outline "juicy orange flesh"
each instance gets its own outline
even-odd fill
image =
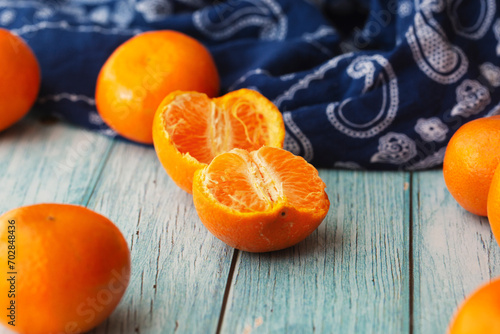
[[[257,106],[251,101],[241,98],[232,98],[227,101],[224,106],[224,110],[230,115],[229,120],[229,127],[232,131],[232,147],[226,147],[224,152],[226,152],[233,148],[239,148],[249,150],[255,150],[261,147],[267,143],[269,138],[268,129],[264,119],[264,115],[256,111]]]
[[[240,212],[263,212],[272,210],[275,205],[286,202],[288,206],[304,209],[314,210],[320,203],[324,203],[325,197],[324,193],[325,185],[319,177],[316,169],[304,160],[287,151],[270,147],[264,147],[259,150],[250,153],[242,150],[235,150],[216,157],[205,171],[204,185],[206,190],[213,195],[218,202]]]
[[[199,93],[185,93],[177,96],[166,108],[163,115],[165,128],[178,151],[184,154],[188,153],[200,162],[209,164],[215,156],[235,148],[239,148],[253,151],[268,143],[269,139],[268,128],[263,114],[259,112],[256,104],[243,97],[233,98],[223,102],[222,99],[211,100],[206,95]]]
[[[211,146],[207,134],[210,114],[202,111],[211,109],[211,101],[202,94],[184,94],[177,97],[173,102],[169,104],[164,113],[164,120],[165,128],[176,147],[181,153],[188,153],[199,161],[205,163],[210,162],[213,157],[212,152],[208,148]]]

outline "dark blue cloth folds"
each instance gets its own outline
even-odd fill
[[[33,49],[41,64],[43,78],[38,107],[74,123],[110,135],[115,135],[96,114],[94,96],[95,82],[101,66],[116,47],[134,35],[149,30],[172,29],[184,32],[205,44],[213,54],[221,76],[222,93],[245,87],[256,89],[273,101],[283,113],[287,131],[285,148],[304,157],[318,167],[415,170],[434,167],[442,163],[447,142],[460,125],[475,118],[498,114],[500,110],[500,31],[499,2],[494,0],[335,0],[328,1],[284,0],[240,0],[216,1],[192,0],[0,0],[0,25],[23,37]]]

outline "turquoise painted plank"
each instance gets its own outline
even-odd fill
[[[88,203],[89,207],[110,217],[122,230],[132,248],[133,272],[130,287],[123,301],[109,320],[96,329],[95,333],[137,332],[144,333],[211,333],[216,331],[233,251],[211,236],[199,222],[190,196],[175,187],[158,163],[152,149],[125,143],[114,144],[111,139],[63,124],[44,125],[31,118],[0,134],[0,212],[19,206],[41,202]],[[330,214],[317,231],[298,246],[283,251],[266,254],[239,253],[222,323],[222,333],[309,333],[406,333],[409,327],[409,186],[407,174],[334,171],[321,171],[332,203]],[[412,194],[413,208],[413,333],[443,333],[456,306],[481,283],[500,275],[500,249],[495,242],[486,219],[471,215],[460,208],[446,190],[440,171],[414,173]]]
[[[121,303],[108,320],[92,332],[94,333],[215,333],[219,319],[226,284],[233,254],[233,250],[216,239],[204,228],[197,215],[190,195],[178,188],[171,180],[160,165],[153,149],[121,142],[114,147],[97,185],[90,199],[89,207],[105,215],[117,224],[128,240],[132,256],[132,273],[129,287]]]
[[[331,205],[329,214],[318,230],[297,246],[286,250],[264,254],[239,253],[222,324],[222,333],[409,333],[409,327],[409,175],[405,173],[379,173],[324,170],[319,173],[326,183]]]
[[[0,212],[4,212],[19,206],[43,202],[54,202],[78,204],[84,204],[87,194],[93,188],[113,141],[101,135],[58,122],[50,125],[40,123],[35,117],[29,117],[13,127],[0,133]]]
[[[445,332],[452,316],[465,297],[479,286],[492,278],[500,275],[500,249],[496,243],[490,229],[487,218],[472,215],[460,207],[447,190],[441,171],[418,172],[413,175],[413,233],[414,315],[414,333],[421,333],[428,334]]]

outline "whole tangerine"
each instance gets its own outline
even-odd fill
[[[26,115],[33,105],[37,97],[40,86],[40,70],[38,62],[34,54],[28,45],[19,37],[4,29],[0,29],[0,100],[1,109],[0,112],[0,131],[4,130],[14,124]]]
[[[460,127],[451,139],[446,150],[443,167],[443,173],[445,182],[450,193],[461,206],[471,213],[482,216],[487,216],[487,199],[491,181],[496,168],[500,162],[500,116],[493,116],[475,120],[467,123]]]
[[[161,30],[142,33],[130,39],[117,48],[106,61],[99,74],[97,81],[95,97],[97,110],[104,121],[113,129],[123,136],[134,141],[147,144],[152,144],[152,128],[154,115],[158,106],[165,96],[176,90],[198,91],[206,94],[211,97],[217,95],[219,90],[219,78],[216,66],[209,51],[198,41],[182,33],[168,30]]]
[[[495,334],[500,333],[500,278],[487,283],[471,294],[459,308],[452,320],[449,327],[448,334]]]
[[[84,207],[74,205],[54,204],[39,204],[14,209],[0,216],[0,262],[4,268],[0,282],[0,306],[3,310],[0,315],[0,322],[18,333],[42,334],[53,333],[80,333],[90,330],[108,317],[118,304],[128,285],[130,273],[130,254],[127,243],[117,227],[108,219]]]
[[[500,244],[500,163],[496,170],[491,183],[488,196],[487,208],[487,212],[490,225],[493,233],[496,239],[498,244]]]

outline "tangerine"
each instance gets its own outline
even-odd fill
[[[0,116],[0,131],[4,130],[18,121],[26,115],[33,105],[37,97],[40,86],[40,70],[38,62],[30,47],[19,37],[4,29],[0,29],[0,74],[0,103],[1,107]]]
[[[133,141],[148,144],[152,143],[152,127],[154,114],[159,104],[166,95],[175,90],[191,90],[205,93],[210,96],[218,95],[219,85],[219,78],[216,66],[208,50],[196,40],[179,32],[167,30],[161,30],[142,33],[130,39],[117,48],[107,60],[100,71],[97,81],[95,97],[97,110],[105,122],[113,129],[121,135]]]
[[[174,92],[167,96],[160,105],[154,119],[153,136],[155,149],[159,159],[167,172],[176,184],[187,192],[192,193],[192,183],[194,172],[210,163],[217,155],[235,148],[250,150],[258,149],[264,145],[278,147],[283,147],[285,132],[283,118],[277,107],[255,90],[241,89],[227,94],[219,98],[211,99],[204,94],[196,92]]]
[[[209,165],[196,171],[193,184],[193,200],[199,217],[208,230],[218,238],[232,247],[249,252],[265,252],[283,249],[294,245],[307,237],[318,227],[328,213],[330,203],[325,190],[326,186],[319,176],[317,170],[303,159],[283,149],[265,146],[251,153],[241,149],[234,149],[216,156]]]
[[[457,132],[453,135],[447,147],[444,159],[443,172],[445,182],[450,193],[461,206],[471,213],[482,216],[487,216],[487,201],[488,193],[493,175],[500,162],[500,116],[493,116],[491,117],[481,118],[467,123],[460,127]]]
[[[500,244],[500,163],[494,174],[490,187],[488,196],[487,207],[487,212],[490,225],[493,233],[498,243]]]
[[[495,334],[500,333],[500,279],[496,279],[484,285],[470,295],[460,307],[450,323],[449,334]]]
[[[126,241],[116,226],[108,219],[84,207],[74,205],[54,204],[40,204],[17,208],[0,216],[0,261],[8,271],[3,273],[0,283],[0,305],[3,311],[0,316],[1,323],[20,333],[40,334],[45,333],[78,333],[87,331],[100,323],[110,315],[119,302],[127,287],[130,274],[130,253]],[[15,326],[8,325],[14,319]]]

